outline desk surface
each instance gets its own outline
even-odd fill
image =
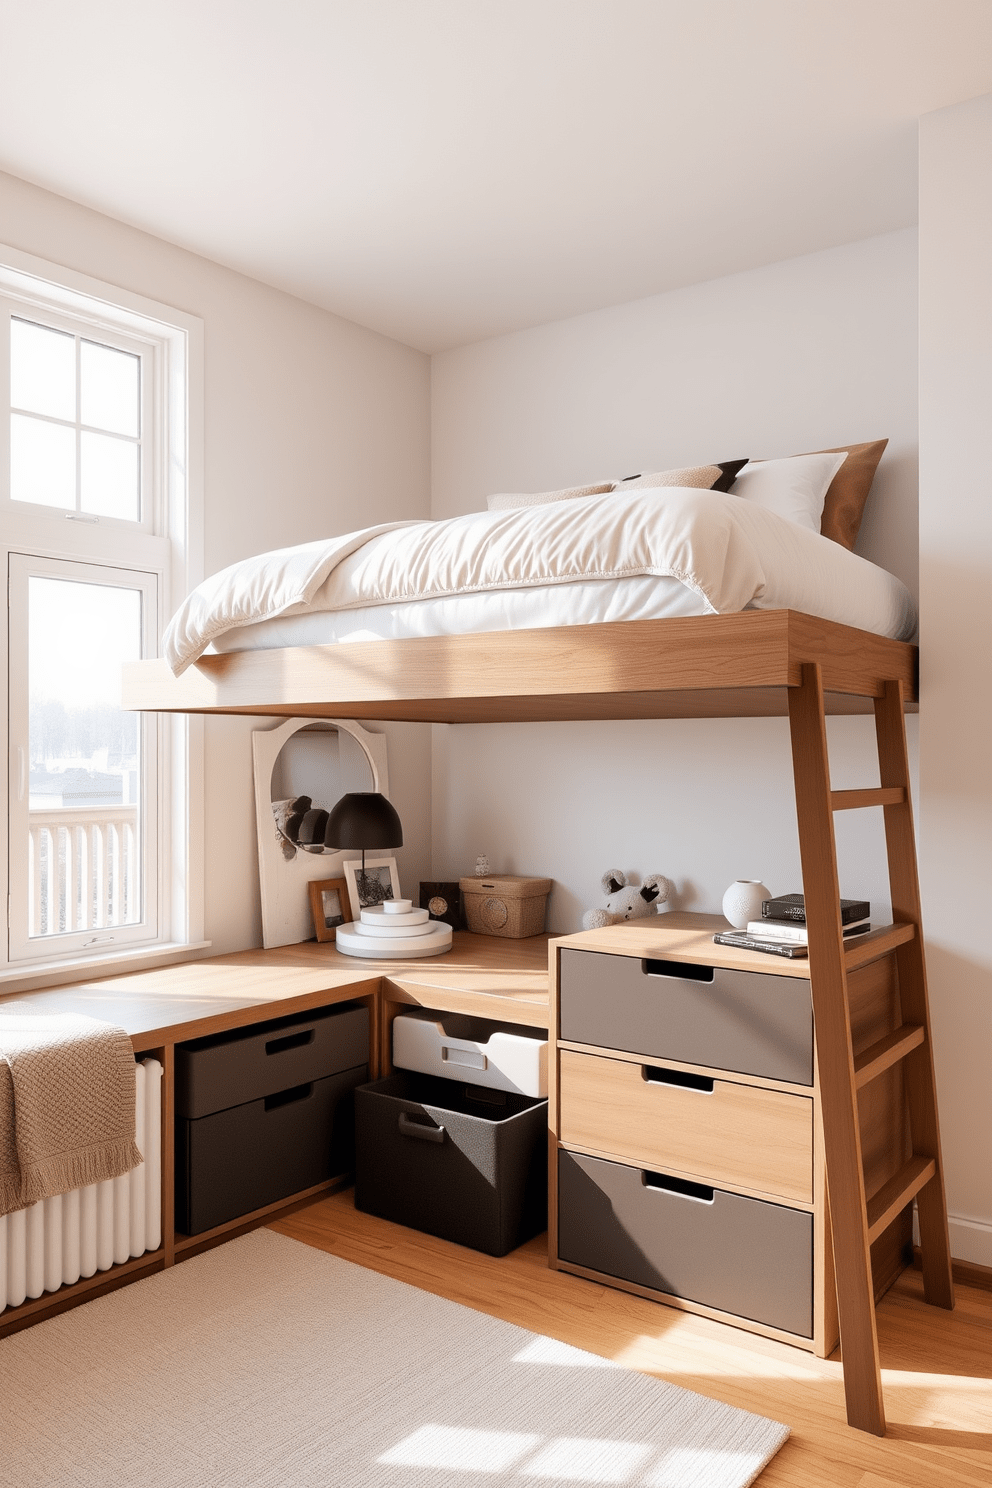
[[[375,994],[383,983],[386,999],[477,1013],[545,1028],[548,1023],[548,935],[516,940],[456,933],[451,953],[418,961],[368,960],[342,955],[332,943],[309,942],[268,950],[255,950],[17,995],[9,1000],[44,1013],[83,1013],[124,1027],[138,1052],[284,1013],[292,1013],[330,1002]]]

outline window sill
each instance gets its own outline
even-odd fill
[[[191,943],[160,943],[142,948],[127,949],[97,957],[77,958],[33,964],[29,967],[8,967],[0,972],[0,999],[14,993],[47,989],[96,979],[108,975],[113,976],[153,969],[194,959],[202,959],[202,954],[212,948],[211,940]]]

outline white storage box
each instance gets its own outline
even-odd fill
[[[547,1037],[543,1031],[456,1014],[414,1010],[397,1016],[393,1022],[392,1055],[395,1067],[537,1098],[547,1097]]]

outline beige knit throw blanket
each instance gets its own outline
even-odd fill
[[[123,1029],[82,1015],[41,1015],[17,1010],[16,1003],[9,1011],[0,1008],[0,1215],[22,1208],[41,1199],[123,1175],[143,1160],[135,1141],[135,1065],[131,1041]]]

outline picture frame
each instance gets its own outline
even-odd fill
[[[317,941],[322,943],[335,942],[337,926],[352,921],[351,898],[345,877],[309,881],[308,888],[312,918]]]
[[[448,924],[454,930],[463,930],[464,924],[461,901],[460,883],[456,880],[451,882],[429,881],[420,883],[419,902],[420,908],[427,909],[431,920]]]
[[[386,899],[397,899],[402,898],[396,860],[393,856],[365,854],[365,864],[366,884],[361,883],[362,859],[344,861],[341,866],[346,879],[350,903],[356,919],[360,914],[361,909],[380,904]]]

